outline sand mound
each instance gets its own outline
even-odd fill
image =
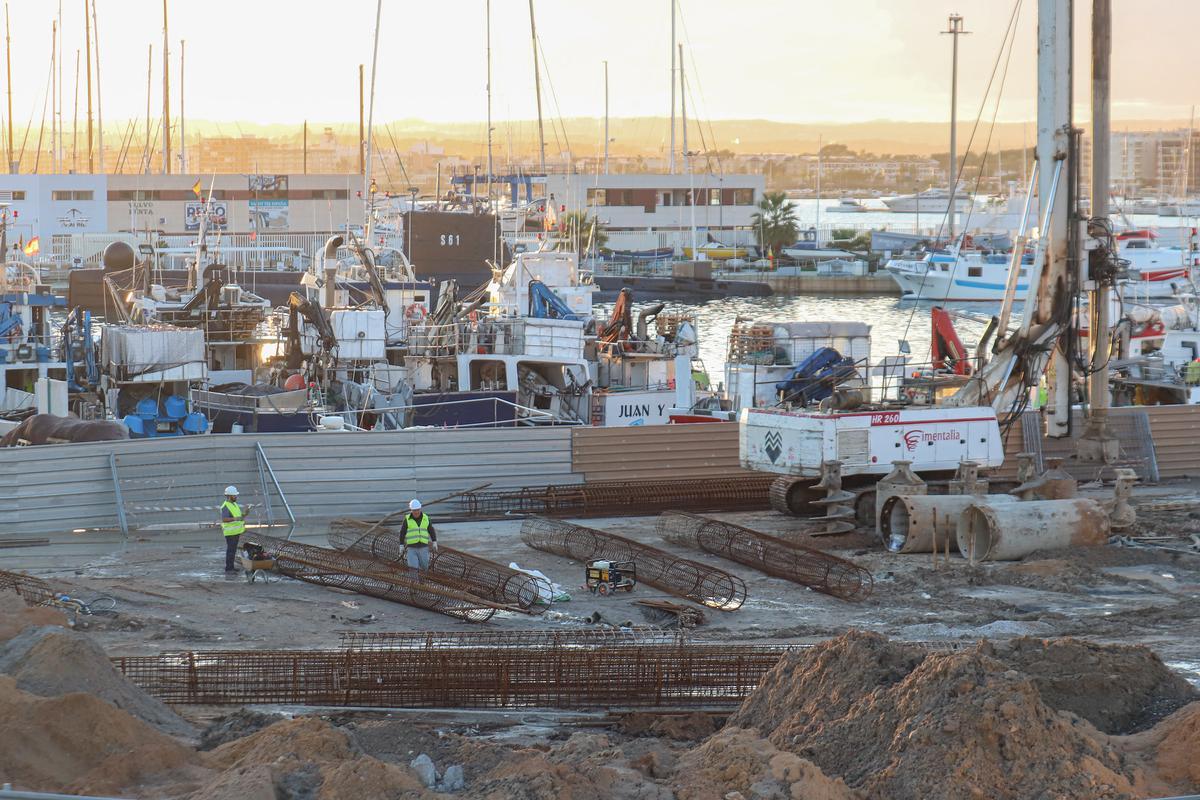
[[[276,723],[246,737],[222,745],[209,753],[207,760],[210,765],[219,769],[260,765],[269,765],[288,760],[311,763],[321,763],[355,758],[358,753],[346,732],[317,717],[302,717]]]
[[[718,726],[711,715],[699,711],[685,714],[657,714],[649,712],[634,712],[623,717],[620,724],[620,731],[628,735],[662,737],[682,741],[701,741],[714,733]]]
[[[1072,711],[1108,734],[1124,734],[1144,729],[1200,697],[1187,681],[1166,667],[1156,654],[1144,646],[1102,645],[1075,639],[1046,640],[1024,637],[991,644],[991,655],[1030,677],[1044,702],[1054,709]]]
[[[1125,737],[1114,737],[1114,743],[1141,763],[1144,769],[1144,795],[1149,796],[1160,796],[1190,794],[1200,789],[1200,702],[1195,702],[1176,712],[1149,730]]]
[[[241,708],[236,711],[215,720],[201,732],[198,749],[203,751],[212,750],[225,743],[246,737],[286,718],[281,714],[269,714],[258,712],[245,708]]]
[[[61,611],[47,607],[30,607],[16,592],[0,591],[0,643],[7,641],[29,627],[51,626],[68,627],[67,619]]]
[[[353,760],[329,766],[322,770],[323,780],[318,797],[322,800],[342,800],[346,798],[355,798],[387,800],[391,798],[410,798],[431,795],[416,776],[409,770],[366,756],[361,756]]]
[[[786,655],[730,721],[730,725],[759,728],[776,746],[810,759],[828,775],[836,775],[871,798],[1001,798],[1060,797],[1123,798],[1135,793],[1121,757],[1090,724],[1053,710],[1044,703],[1031,679],[984,653],[986,646],[956,653],[932,653],[916,659],[911,646],[890,643],[874,634],[852,633],[807,652]],[[906,675],[898,675],[905,664],[914,664]]]
[[[678,800],[723,800],[730,792],[738,792],[746,798],[766,797],[799,798],[806,800],[854,800],[861,796],[846,786],[842,779],[831,779],[812,763],[792,753],[780,751],[770,742],[761,738],[756,732],[733,727],[728,727],[679,759],[674,781]]]
[[[45,697],[51,697],[72,692],[85,692],[100,698],[169,734],[187,737],[195,736],[195,729],[163,704],[148,695],[115,670],[108,657],[98,645],[84,634],[54,627],[27,628],[0,647],[0,672],[12,676],[21,690]]]
[[[111,794],[132,786],[145,786],[166,773],[197,762],[191,750],[138,719],[89,694],[73,693],[47,698],[21,691],[12,678],[0,675],[0,783],[9,782],[20,788],[44,791],[64,791]]]
[[[604,735],[577,733],[560,746],[548,753],[537,750],[515,750],[510,757],[494,769],[475,780],[467,776],[467,796],[484,800],[611,800],[670,800],[675,796],[670,790],[654,782],[628,762],[623,752]]]

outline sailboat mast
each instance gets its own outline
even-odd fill
[[[9,173],[16,173],[19,169],[14,160],[14,154],[12,106],[11,33],[8,4],[7,0],[5,4],[6,42],[6,67],[7,89],[7,150],[9,169]]]
[[[58,173],[57,121],[56,121],[58,97],[57,92],[57,56],[58,26],[57,20],[52,20],[52,40],[51,73],[50,81],[51,85],[51,133],[50,138],[51,160],[51,173]]]
[[[92,62],[91,42],[92,30],[89,10],[90,0],[84,0],[85,36],[87,109],[87,131],[88,173],[93,174],[95,170],[93,146],[93,123],[91,66]]]
[[[490,0],[486,0],[485,7],[486,88],[487,100],[486,122],[487,128],[486,134],[487,156],[487,192],[489,207],[492,200],[493,156],[492,103],[492,91],[491,26]]]
[[[955,235],[956,193],[958,177],[957,142],[957,86],[958,42],[959,36],[970,32],[963,30],[963,19],[961,15],[951,14],[949,18],[948,29],[941,33],[952,35],[952,70],[950,136],[950,149],[948,166],[950,189],[947,215],[948,223],[948,237],[952,242]]]
[[[696,260],[698,256],[698,250],[696,222],[696,208],[697,202],[691,156],[687,143],[686,95],[682,45],[678,45],[679,55],[679,82],[683,153],[685,160],[685,167],[689,177],[692,254],[692,260]]]
[[[79,92],[80,76],[80,52],[77,48],[76,55],[76,64],[74,93],[72,139],[71,168],[71,173],[78,173],[78,132],[79,100],[78,96]]]
[[[185,110],[185,86],[184,82],[185,56],[185,40],[181,39],[180,56],[179,88],[180,104],[179,120],[180,134],[180,172],[185,174],[188,170],[186,147]]]
[[[604,72],[604,97],[605,101],[604,110],[605,115],[604,130],[604,173],[609,175],[609,145],[611,141],[609,131],[609,94],[608,71],[608,60],[603,60]]]
[[[170,174],[171,150],[169,94],[169,54],[167,0],[163,0],[163,103],[162,126],[163,143],[162,158],[162,171],[163,175]]]
[[[146,113],[145,140],[143,154],[143,172],[149,175],[151,162],[150,145],[150,131],[151,121],[150,110],[152,89],[151,78],[153,57],[152,54],[152,43],[148,47],[147,88]]]
[[[546,173],[546,164],[545,143],[539,66],[538,47],[533,0],[528,0],[532,46],[533,48],[533,61],[535,77],[535,92],[537,108],[538,133],[539,139],[540,169],[542,173]]]
[[[675,154],[676,133],[675,126],[675,114],[676,104],[675,100],[676,40],[676,0],[669,0],[671,21],[671,50],[670,94],[671,98],[670,126],[669,173],[674,174],[676,169]]]
[[[365,230],[366,246],[370,247],[371,238],[373,234],[373,198],[370,193],[371,177],[373,115],[374,108],[375,90],[382,4],[382,0],[377,0],[377,6],[373,46],[372,65],[366,134],[365,167],[363,191],[363,196],[367,203],[367,220]]]
[[[103,126],[101,95],[100,58],[97,14],[95,0],[92,0],[92,35],[94,40],[95,50],[96,89],[97,145],[99,170],[101,174],[105,173]]]

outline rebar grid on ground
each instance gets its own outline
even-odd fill
[[[37,578],[21,573],[0,570],[0,591],[13,591],[30,605],[41,605],[53,600],[56,594],[49,584]]]
[[[499,603],[540,614],[539,599],[547,603],[553,596],[552,586],[547,581],[494,562],[440,544],[436,552],[430,555],[430,572],[445,576],[468,587],[471,594]],[[330,545],[340,551],[363,554],[390,564],[405,565],[404,532],[380,528],[367,532],[342,527],[331,529],[328,538]]]
[[[374,650],[246,651],[183,652],[115,658],[112,663],[133,683],[164,702],[179,704],[292,704],[326,706],[428,708],[500,708],[531,707],[571,709],[621,707],[737,706],[785,651],[780,647],[746,645],[608,644],[533,647],[475,646]]]
[[[260,545],[274,558],[276,570],[283,574],[314,584],[339,588],[436,612],[473,622],[486,622],[499,609],[517,610],[471,595],[469,587],[444,576],[428,572],[421,573],[393,563],[387,563],[352,552],[345,552],[298,543],[256,533],[247,534],[247,540]]]
[[[513,490],[467,492],[459,501],[469,515],[476,516],[497,516],[515,513],[527,513],[543,515],[578,515],[627,513],[648,514],[680,507],[702,510],[731,510],[764,509],[770,507],[769,491],[774,475],[740,475],[720,478],[663,480],[655,481],[596,481],[580,484],[552,485]]]
[[[859,599],[870,594],[873,588],[871,572],[849,561],[819,550],[798,545],[739,525],[689,513],[673,511],[660,515],[656,524],[656,530],[660,537],[672,543],[696,548],[754,568],[773,576],[786,579],[840,599]]]
[[[718,610],[733,611],[741,607],[746,598],[746,588],[742,579],[732,574],[699,562],[681,558],[663,550],[603,531],[562,521],[540,517],[531,517],[524,522],[521,533],[522,539],[529,547],[584,562],[599,559],[635,562],[638,582]]]

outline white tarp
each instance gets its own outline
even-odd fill
[[[108,326],[103,329],[101,344],[102,362],[106,365],[122,366],[131,374],[168,369],[198,362],[206,363],[204,330],[161,326]]]

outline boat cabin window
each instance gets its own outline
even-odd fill
[[[969,266],[968,269],[968,277],[982,277],[982,267],[978,266]]]
[[[1145,240],[1129,240],[1126,245],[1126,249],[1149,249],[1149,242]]]
[[[503,361],[497,360],[475,360],[470,363],[470,389],[475,390],[491,390],[502,391],[508,389],[506,367]]]
[[[664,191],[661,196],[661,201],[660,205],[665,206],[672,206],[672,192]]]

